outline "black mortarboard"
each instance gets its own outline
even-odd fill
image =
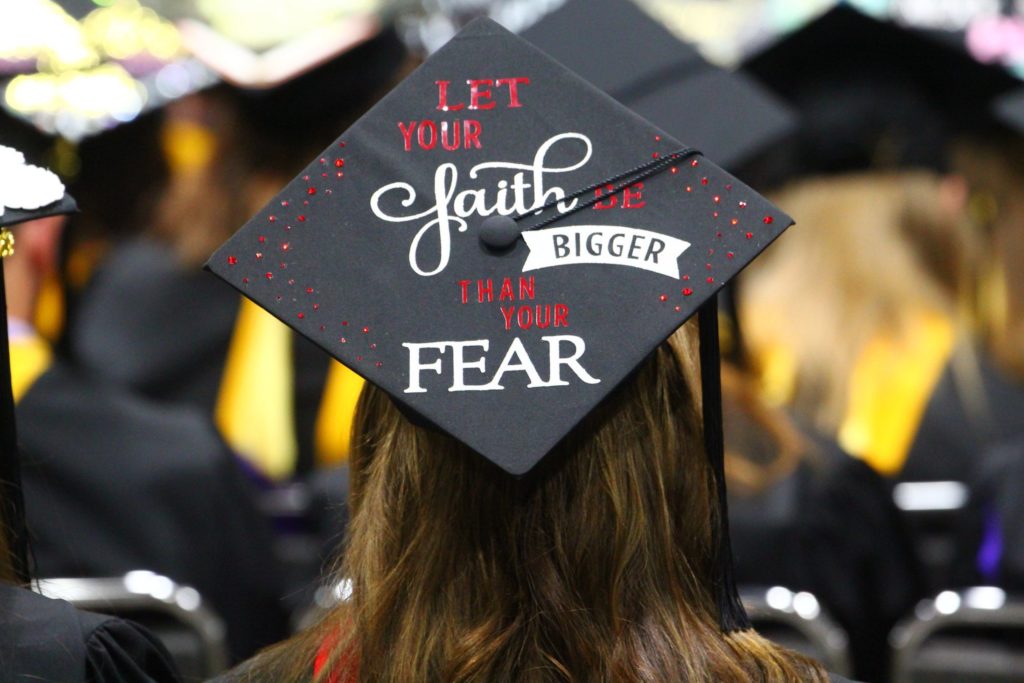
[[[714,293],[785,229],[792,220],[745,185],[492,21],[475,20],[320,154],[263,209],[210,258],[208,268],[391,396],[408,412],[446,432],[512,475],[526,474],[663,341],[699,308],[714,321]],[[717,398],[717,324],[701,325],[705,417],[709,456],[722,484],[720,404]],[[747,624],[730,581],[723,578],[722,622],[727,631]],[[723,575],[732,566],[723,551]]]
[[[795,130],[796,118],[780,100],[743,72],[728,72],[707,62],[694,47],[676,38],[669,30],[630,0],[570,0],[522,33],[522,37],[665,131],[692,144],[726,167],[745,160]]]
[[[948,32],[927,32],[876,19],[842,3],[821,15],[749,58],[744,67],[793,105],[803,118],[800,130],[798,172],[830,172],[914,166],[944,169],[946,165],[945,145],[950,134],[983,124],[989,101],[1018,82],[1002,67],[980,63],[967,52],[962,39]]]
[[[25,163],[23,155],[12,148],[0,145],[0,314],[0,426],[0,504],[4,505],[0,518],[10,539],[11,554],[15,572],[22,581],[28,581],[27,541],[22,494],[11,376],[6,301],[2,259],[11,253],[14,247],[12,235],[4,229],[8,226],[53,215],[72,213],[76,208],[74,200],[67,194],[56,175],[46,170]]]

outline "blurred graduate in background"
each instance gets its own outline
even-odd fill
[[[74,330],[77,293],[101,247],[137,230],[131,222],[145,215],[166,172],[157,137],[158,120],[154,112],[121,125],[112,115],[81,144],[44,135],[5,114],[0,119],[0,141],[18,141],[32,161],[47,158],[61,162],[81,196],[80,209],[64,231],[63,222],[51,222],[27,233],[10,271],[11,359],[23,457],[23,479],[37,572],[42,577],[109,577],[140,569],[155,571],[196,589],[226,622],[231,656],[241,658],[284,635],[286,616],[282,605],[283,577],[272,551],[271,530],[256,504],[256,493],[207,415],[191,407],[158,401],[115,383],[103,368],[85,368],[70,356],[61,338],[65,310]],[[128,322],[143,302],[134,302],[121,311]],[[108,101],[94,104],[90,111],[111,114]],[[45,127],[50,118],[38,112],[29,118]],[[73,118],[81,112],[68,110],[63,118]],[[88,69],[75,77],[88,78]]]
[[[54,267],[65,215],[76,208],[57,176],[48,170],[26,163],[21,151],[0,144],[0,276],[0,308],[7,319],[0,333],[0,548],[0,655],[5,677],[21,680],[52,680],[112,683],[123,681],[151,681],[171,683],[179,678],[165,648],[141,627],[119,619],[77,610],[67,603],[43,597],[25,588],[31,579],[15,415],[12,387],[24,392],[26,367],[19,367],[13,382],[8,357],[8,333],[23,351],[36,345],[35,353],[46,354],[45,349],[25,337],[31,333],[26,321],[32,312],[31,302],[41,277]],[[11,292],[9,307],[5,292]],[[30,492],[29,500],[38,502]]]

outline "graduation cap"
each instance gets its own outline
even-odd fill
[[[206,267],[384,391],[411,416],[453,436],[510,475],[525,475],[680,325],[700,309],[706,440],[724,507],[715,292],[792,223],[785,214],[696,151],[671,137],[491,20],[472,22],[331,144],[210,258]],[[749,626],[735,592],[723,510],[718,597],[725,631]]]
[[[66,192],[58,177],[48,170],[25,163],[25,157],[15,149],[0,145],[0,307],[3,323],[0,327],[0,488],[0,504],[4,505],[0,518],[9,535],[14,570],[21,581],[28,582],[29,575],[24,506],[20,483],[20,461],[18,456],[7,325],[7,312],[2,259],[12,254],[15,248],[13,235],[6,226],[55,215],[70,213],[76,210],[75,202]]]
[[[665,131],[692,143],[718,162],[728,166],[746,160],[794,131],[797,119],[788,107],[759,83],[742,72],[730,72],[709,64],[694,47],[678,39],[664,26],[630,0],[570,0],[522,33],[522,37]]]
[[[967,52],[961,34],[911,29],[874,18],[843,3],[827,11],[751,57],[743,67],[797,108],[803,119],[798,147],[801,172],[830,172],[914,166],[946,170],[945,144],[949,135],[987,125],[988,101],[1020,83],[1000,66],[979,63]]]

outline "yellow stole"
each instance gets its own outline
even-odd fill
[[[33,334],[19,339],[12,339],[10,343],[10,356],[13,396],[16,403],[21,399],[42,373],[52,365],[52,352],[48,343],[40,336]]]

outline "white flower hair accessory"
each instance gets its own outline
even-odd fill
[[[6,209],[34,210],[60,200],[65,194],[65,187],[56,174],[46,169],[26,163],[24,155],[15,149],[0,145],[0,218],[4,215]]]

